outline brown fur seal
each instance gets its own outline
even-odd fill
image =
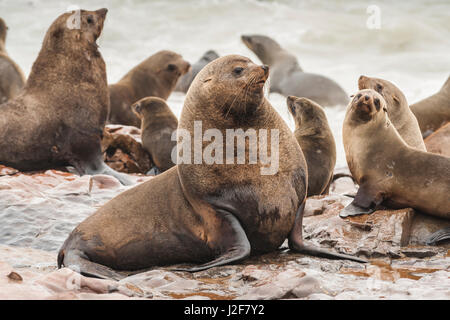
[[[378,205],[382,204],[392,208],[401,208],[410,207],[427,214],[450,220],[450,158],[422,151],[407,145],[392,124],[388,116],[388,107],[383,97],[375,91],[370,89],[365,89],[358,92],[348,106],[343,126],[343,140],[348,166],[353,176],[360,186],[353,202],[341,211],[341,217],[371,213],[375,211]]]
[[[100,142],[107,115],[109,101],[105,65],[96,42],[102,30],[107,8],[94,11],[80,10],[81,28],[69,28],[67,22],[74,13],[65,13],[57,18],[46,33],[40,53],[32,68],[30,75],[25,87],[19,96],[2,105],[0,121],[0,163],[25,171],[32,170],[40,170],[69,165],[74,166],[80,174],[96,174],[100,173],[113,175],[123,183],[131,184],[127,177],[110,169],[103,161]]]
[[[6,24],[2,18],[0,18],[0,104],[1,104],[17,96],[22,89],[25,83],[25,77],[21,69],[8,55],[5,48],[6,37],[8,28]]]
[[[141,120],[141,138],[143,147],[149,154],[153,163],[157,169],[156,173],[163,172],[167,170],[175,165],[172,160],[172,151],[176,146],[176,141],[172,141],[172,135],[176,130],[178,125],[178,121],[176,117],[163,99],[156,97],[147,97],[136,102],[132,107],[133,110]]]
[[[150,96],[159,97],[166,100],[175,87],[179,77],[187,72],[190,68],[190,64],[182,59],[181,55],[170,51],[160,51],[145,60],[130,71],[117,83],[109,86],[111,106],[109,118],[109,123],[114,124],[132,125],[137,127],[141,126],[140,120],[133,112],[130,108],[132,104],[141,99]]]
[[[306,98],[301,98],[290,96],[287,99],[288,109],[294,118],[296,127],[294,133],[305,157],[308,169],[308,189],[307,196],[319,195],[328,193],[329,186],[333,176],[333,172],[336,161],[336,147],[333,135],[328,123],[325,113],[320,105]]]
[[[299,65],[296,57],[284,49],[274,40],[266,36],[260,35],[242,35],[241,39],[248,48],[254,52],[263,63],[269,65],[271,69],[270,86],[270,90],[287,96],[291,95],[295,96],[308,98],[323,106],[347,105],[348,101],[348,96],[342,88],[334,81],[324,76],[316,74],[304,72]]]
[[[384,99],[387,107],[388,117],[400,135],[405,141],[410,146],[420,150],[426,151],[426,149],[419,126],[416,118],[410,109],[405,96],[400,89],[391,82],[381,79],[368,77],[361,75],[358,81],[359,90],[368,89],[376,90]]]
[[[439,92],[410,106],[411,110],[416,117],[418,121],[422,134],[427,135],[432,132],[437,130],[446,123],[450,121],[450,75]]]
[[[200,59],[200,60],[193,64],[191,68],[187,73],[180,77],[174,90],[175,91],[182,92],[186,93],[195,77],[200,71],[200,70],[210,62],[220,57],[215,51],[209,49]]]
[[[110,201],[78,226],[64,243],[58,255],[58,265],[70,266],[84,274],[101,277],[116,277],[114,270],[137,270],[153,266],[182,263],[205,263],[196,267],[178,270],[197,271],[238,261],[254,254],[276,250],[289,237],[289,247],[296,251],[337,258],[359,259],[303,245],[302,236],[302,220],[306,194],[307,182],[306,164],[300,148],[289,128],[264,97],[264,85],[268,76],[268,66],[256,66],[247,58],[235,55],[218,58],[209,64],[197,75],[187,95],[179,124],[179,131],[195,136],[186,145],[195,151],[183,155],[184,161],[151,180],[123,193]],[[235,129],[259,131],[259,150],[265,150],[275,158],[280,157],[277,163],[262,161],[238,163],[237,153],[244,152],[245,159],[250,159],[249,148],[257,147],[250,137],[239,145],[234,144],[236,136],[232,133],[226,148],[222,145],[211,149],[211,141],[214,136],[216,142]],[[261,129],[269,131],[271,143],[262,137]],[[213,153],[217,157],[210,165],[206,162]],[[203,138],[199,141],[194,138],[199,133]],[[277,170],[269,173],[272,163]],[[227,162],[223,159],[226,153],[228,148]]]

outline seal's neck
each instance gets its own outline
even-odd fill
[[[8,55],[7,54],[4,41],[0,40],[0,54],[4,54]]]
[[[80,37],[76,39],[53,39],[46,37],[38,57],[34,63],[27,82],[26,88],[30,89],[34,87],[54,86],[55,82],[62,83],[70,83],[71,90],[75,90],[79,87],[74,85],[80,83],[91,83],[98,84],[103,81],[106,85],[106,74],[103,60],[96,44],[90,43],[86,40]],[[97,70],[103,70],[99,73]],[[97,73],[93,73],[95,69]]]

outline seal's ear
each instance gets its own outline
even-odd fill
[[[400,99],[395,95],[393,95],[393,99],[396,104],[400,104]]]
[[[210,78],[203,79],[202,82],[204,83],[208,82],[212,80],[211,76]]]
[[[56,29],[52,31],[51,35],[52,39],[57,39],[61,37],[63,33],[63,31],[61,27],[60,27],[56,28]]]
[[[142,115],[142,107],[140,103],[136,103],[131,106],[132,111],[139,117],[143,116]]]

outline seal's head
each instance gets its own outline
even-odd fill
[[[241,39],[248,48],[253,51],[264,64],[270,65],[274,63],[276,58],[275,57],[276,53],[282,50],[281,46],[274,40],[266,36],[262,35],[242,35]]]
[[[74,40],[80,42],[87,43],[97,48],[96,41],[101,34],[108,9],[104,8],[94,11],[76,10],[63,14],[56,19],[48,30],[44,43],[49,47],[58,47],[63,48],[65,43],[73,43]],[[74,47],[73,46],[66,46],[68,47]]]
[[[288,96],[287,101],[287,105],[289,111],[293,117],[297,128],[308,128],[306,127],[320,128],[321,127],[320,123],[327,122],[326,116],[324,111],[322,107],[318,104],[311,100],[307,98],[302,97]]]
[[[387,111],[386,102],[382,96],[374,90],[370,89],[364,89],[357,92],[353,97],[346,112],[350,112],[352,121],[357,124],[364,124],[370,121],[377,121],[378,118],[384,117]]]
[[[391,117],[395,117],[396,111],[402,106],[407,106],[408,104],[406,98],[399,88],[398,88],[392,83],[386,80],[381,79],[377,78],[373,78],[361,75],[358,81],[359,90],[368,89],[374,90],[382,96],[391,110],[389,110]]]
[[[168,106],[164,100],[158,97],[146,97],[133,104],[131,108],[133,111],[141,120],[155,118],[159,114],[165,114],[170,110]]]
[[[180,76],[186,74],[190,69],[190,64],[182,58],[182,56],[174,52],[166,50],[158,52],[150,57],[147,61],[148,65],[152,68],[157,68],[156,72],[161,80],[170,84],[170,86],[175,85],[177,81]]]
[[[226,118],[232,117],[236,120],[240,118],[243,120],[247,117],[253,115],[264,99],[264,87],[269,75],[269,67],[265,65],[257,65],[248,58],[240,55],[229,55],[217,59],[210,63],[201,70],[194,80],[188,92],[187,100],[192,101],[191,105],[199,104],[195,101],[201,101],[202,107],[207,108],[213,107],[221,112],[221,118]]]
[[[8,28],[5,22],[1,17],[0,20],[0,44],[1,42],[5,43],[6,39],[7,32]]]

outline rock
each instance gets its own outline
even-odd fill
[[[143,149],[140,134],[140,129],[131,126],[111,125],[107,125],[104,131],[104,135],[102,141],[102,150],[104,154],[105,163],[115,170],[126,173],[140,173],[144,174],[150,170],[153,166],[149,154]]]
[[[10,167],[6,167],[6,166],[0,164],[0,176],[11,175],[18,173],[19,171],[15,169]]]
[[[255,286],[246,294],[237,298],[237,300],[264,300],[281,299],[290,298],[294,296],[292,291],[302,283],[302,279],[305,275],[305,273],[301,271],[296,271],[288,270],[280,273],[270,280],[268,279],[265,281],[270,281],[269,283],[257,286]]]
[[[428,246],[425,246],[421,247],[409,247],[403,248],[401,249],[401,253],[408,257],[425,258],[434,256],[438,254],[439,250],[435,248]]]
[[[414,217],[411,228],[410,233],[410,237],[409,244],[418,245],[426,245],[426,239],[433,233],[439,230],[450,226],[450,220],[442,219],[433,216],[427,215],[417,212]],[[450,247],[444,243],[439,247]]]
[[[365,215],[343,219],[338,216],[339,212],[344,206],[339,200],[339,198],[334,198],[335,203],[328,204],[326,209],[322,215],[306,217],[304,223],[305,239],[313,239],[322,246],[327,245],[335,248],[338,252],[369,257],[378,257],[382,256],[397,257],[402,257],[400,247],[409,244],[410,229],[414,212],[412,209],[393,210],[381,210],[369,215]],[[326,196],[323,201],[327,200]]]
[[[424,140],[425,145],[428,152],[439,154],[450,157],[450,123],[447,124],[438,129],[438,130],[429,136]]]
[[[292,290],[293,295],[297,297],[298,298],[305,298],[313,294],[322,294],[327,293],[327,290],[323,288],[320,282],[320,281],[313,277],[308,275],[304,277],[298,282],[298,286]]]

